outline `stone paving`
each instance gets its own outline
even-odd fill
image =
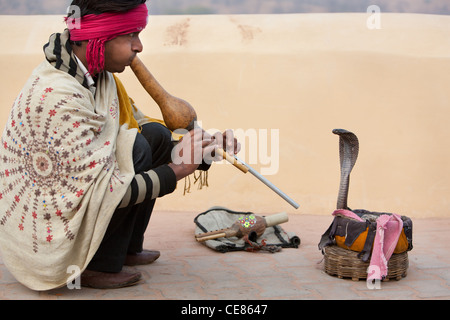
[[[34,292],[24,287],[13,278],[0,259],[0,299],[32,300],[104,300],[119,299],[172,300],[327,300],[335,299],[344,300],[412,299],[417,300],[436,299],[445,300],[450,299],[450,218],[413,219],[413,250],[409,252],[409,266],[407,276],[399,281],[392,280],[381,283],[381,289],[369,289],[365,281],[355,281],[348,279],[340,279],[326,274],[323,270],[322,254],[316,247],[322,233],[328,228],[332,220],[331,216],[319,216],[299,214],[290,215],[290,221],[282,225],[286,231],[294,232],[302,239],[299,249],[285,249],[276,253],[259,252],[255,253],[245,252],[217,253],[194,240],[194,218],[197,213],[155,211],[145,239],[146,248],[161,250],[161,258],[151,265],[136,267],[143,273],[143,281],[138,285],[126,288],[110,290],[101,290],[85,288],[71,290],[66,287],[45,292]]]

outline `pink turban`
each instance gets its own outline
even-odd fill
[[[66,19],[70,33],[70,39],[73,41],[78,41],[89,40],[87,48],[86,57],[88,64],[88,70],[92,75],[103,71],[105,62],[105,42],[113,39],[118,36],[141,31],[146,27],[148,20],[148,10],[146,4],[142,4],[137,7],[126,12],[110,12],[97,15],[91,14],[81,17],[80,23],[75,24],[67,22],[70,19]]]

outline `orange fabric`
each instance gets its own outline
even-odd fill
[[[343,248],[345,249],[349,249],[353,251],[361,252],[363,250],[366,239],[368,232],[368,227],[364,232],[363,231],[350,247],[346,247],[345,242],[346,238],[343,236],[335,236],[335,239],[338,246]]]
[[[128,123],[128,129],[136,128],[140,131],[139,125],[134,117],[133,112],[132,105],[129,97],[121,81],[114,75],[114,78],[116,83],[118,99],[119,99],[119,115],[120,113],[119,121],[120,125]]]
[[[353,251],[360,252],[363,250],[367,235],[368,231],[368,227],[364,232],[363,231],[350,247],[346,246],[345,243],[345,239],[347,239],[343,236],[335,236],[336,244],[340,247],[346,249],[352,250]],[[398,242],[394,251],[396,254],[405,252],[408,248],[408,243],[407,238],[403,230],[401,234],[400,235]]]
[[[394,253],[396,254],[406,252],[409,246],[409,245],[404,229],[400,235],[398,242],[395,249],[394,248]]]

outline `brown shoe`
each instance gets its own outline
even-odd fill
[[[131,272],[123,271],[116,273],[99,272],[97,271],[85,270],[81,275],[81,286],[99,289],[109,289],[126,287],[134,285],[138,283],[141,278],[141,272]]]
[[[129,266],[142,265],[149,264],[153,262],[159,258],[161,252],[157,251],[147,250],[143,250],[142,252],[133,254],[128,254],[125,261],[125,265]]]

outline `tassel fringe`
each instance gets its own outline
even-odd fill
[[[191,177],[192,175],[194,180],[193,185],[197,185],[197,189],[200,190],[204,188],[205,187],[209,187],[208,180],[208,171],[202,171],[198,170],[193,173],[194,174],[186,177],[185,178],[184,191],[183,195],[187,195],[186,194],[191,192],[191,188],[192,184],[191,181]]]
[[[105,39],[92,39],[94,40],[89,40],[87,50],[87,54],[86,58],[88,63],[88,71],[92,76],[103,71],[105,62]]]

